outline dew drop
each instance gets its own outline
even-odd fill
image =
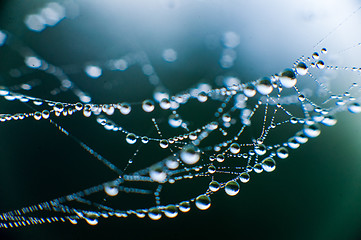
[[[262,169],[263,167],[264,171],[269,172],[271,172],[275,170],[276,166],[276,164],[274,160],[272,159],[274,158],[269,158],[271,157],[264,159],[262,162]]]
[[[175,218],[178,214],[177,208],[173,205],[169,205],[165,207],[164,210],[164,215],[169,218]]]
[[[129,144],[133,144],[136,143],[137,139],[135,134],[131,133],[127,134],[126,138],[126,142]]]
[[[170,108],[171,106],[171,101],[170,103],[169,99],[165,98],[163,98],[160,102],[159,104],[162,109],[166,110]]]
[[[282,159],[286,159],[289,155],[287,148],[283,147],[279,147],[281,148],[278,148],[276,153],[279,158]]]
[[[216,171],[216,169],[214,165],[210,165],[208,168],[208,172],[211,174],[215,173]]]
[[[209,196],[205,195],[201,195],[196,198],[195,203],[196,207],[201,210],[207,210],[211,205],[211,198],[210,200]]]
[[[232,180],[230,181],[228,181],[225,186],[225,190],[226,194],[230,196],[234,196],[237,195],[240,189],[240,187],[238,183],[236,181]]]
[[[40,120],[42,117],[42,113],[37,111],[38,112],[35,112],[33,116],[35,120]]]
[[[150,208],[148,212],[148,217],[153,220],[159,220],[162,216],[161,212],[158,208],[154,207],[155,208]]]
[[[146,112],[152,112],[154,110],[155,106],[154,107],[154,102],[150,100],[144,100],[142,104],[142,109]]]
[[[92,65],[87,65],[89,66],[86,66],[84,70],[87,75],[92,78],[99,78],[102,74],[102,69],[100,67]]]
[[[323,61],[322,60],[318,60],[320,61],[317,61],[316,66],[317,68],[322,69],[326,66],[325,65]]]
[[[249,182],[250,178],[250,177],[249,173],[245,172],[244,172],[240,174],[239,178],[242,183],[246,183]]]
[[[265,145],[263,144],[258,144],[256,145],[254,150],[257,155],[262,156],[266,153],[267,150]]]
[[[361,107],[359,103],[353,103],[348,106],[348,111],[352,113],[360,113],[361,111]]]
[[[226,157],[222,154],[218,154],[216,157],[217,162],[221,162],[219,163],[224,162],[225,158]]]
[[[168,141],[165,139],[161,140],[159,143],[160,147],[164,149],[168,147]]]
[[[321,123],[325,125],[326,126],[333,126],[337,123],[337,119],[332,116],[326,116],[322,119]]]
[[[251,97],[255,96],[256,92],[256,88],[251,84],[247,84],[243,90],[244,95],[248,97]]]
[[[171,116],[170,114],[168,121],[169,125],[175,128],[179,127],[182,123],[182,119],[177,115],[176,114],[172,114]]]
[[[271,93],[273,91],[273,87],[270,78],[266,77],[260,79],[256,85],[256,88],[259,93],[263,95],[267,95]]]
[[[253,170],[257,173],[259,173],[263,172],[263,169],[261,164],[259,163],[258,163],[253,166]]]
[[[321,131],[318,125],[316,124],[313,124],[309,125],[305,125],[303,131],[306,136],[310,138],[314,138],[320,135]]]
[[[219,190],[220,186],[220,184],[216,181],[211,181],[209,184],[209,189],[213,192],[215,192]]]
[[[232,143],[229,149],[231,150],[229,151],[233,154],[238,154],[240,151],[240,145],[237,143]]]
[[[165,173],[161,164],[156,164],[152,166],[151,166],[149,171],[149,175],[151,179],[155,181],[155,182],[164,183],[167,177],[166,171]]]
[[[315,52],[312,54],[312,58],[316,60],[320,59],[319,58],[319,53]]]
[[[180,153],[180,158],[184,163],[189,164],[194,164],[198,162],[200,158],[200,152],[198,148],[191,144],[189,144],[184,147],[183,148]]]
[[[121,114],[126,115],[128,115],[131,111],[131,106],[127,103],[120,103],[122,104],[118,104],[118,108],[121,113]]]
[[[293,70],[288,68],[286,69],[280,73],[279,80],[282,86],[286,88],[291,88],[295,86],[297,82],[297,79],[295,74]]]
[[[308,73],[308,69],[307,65],[303,62],[299,62],[296,66],[296,70],[297,74],[302,75],[302,76],[307,74]]]
[[[104,190],[107,195],[112,196],[116,196],[119,192],[119,190],[118,185],[113,182],[109,182],[111,183],[105,183],[104,186]]]
[[[47,110],[43,110],[42,112],[42,116],[44,119],[48,119],[50,115],[50,112]]]
[[[58,112],[62,112],[64,109],[64,105],[61,103],[60,102],[56,103],[53,107],[54,111]]]
[[[179,205],[179,209],[181,212],[185,212],[184,213],[189,211],[190,209],[190,203],[188,201],[184,201],[180,203]]]

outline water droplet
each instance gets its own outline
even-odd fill
[[[265,145],[263,144],[258,144],[256,145],[254,150],[256,154],[262,156],[266,153],[267,149]]]
[[[62,112],[64,109],[64,105],[61,103],[60,102],[56,103],[53,107],[54,111],[58,112]]]
[[[288,147],[292,149],[297,149],[300,145],[300,143],[293,137],[292,137],[288,140],[287,145]]]
[[[305,97],[303,94],[301,94],[298,96],[298,100],[302,102],[305,101],[306,98]]]
[[[105,183],[104,186],[104,190],[107,195],[112,196],[116,196],[119,192],[118,184],[117,184],[113,182],[108,182],[110,183]]]
[[[131,111],[131,106],[127,103],[120,103],[122,104],[118,104],[118,108],[120,112],[124,115],[128,115]]]
[[[129,144],[133,144],[136,143],[137,139],[135,134],[131,133],[127,134],[126,138],[126,142]]]
[[[246,183],[249,182],[250,178],[250,177],[249,173],[245,172],[244,172],[240,174],[239,178],[242,183]]]
[[[210,200],[209,196],[205,195],[201,195],[197,197],[195,203],[196,207],[201,210],[205,210],[209,208],[211,205],[211,198]]]
[[[47,110],[43,110],[42,112],[42,116],[44,119],[48,119],[50,115],[50,112]]]
[[[209,189],[213,192],[215,192],[219,190],[220,186],[220,184],[216,181],[211,181],[209,184]]]
[[[142,104],[142,109],[146,112],[151,112],[153,111],[155,107],[153,101],[149,100],[144,100]]]
[[[168,121],[169,125],[175,128],[179,127],[182,123],[182,119],[177,115],[175,114],[173,114],[169,116],[169,120]]]
[[[75,108],[77,111],[81,111],[83,107],[83,104],[79,102],[75,104]]]
[[[202,91],[202,92],[199,93],[197,98],[199,102],[203,102],[202,103],[207,101],[208,99],[208,97],[206,93]]]
[[[229,196],[233,196],[237,195],[240,189],[240,187],[238,183],[236,181],[232,180],[230,181],[228,181],[225,186],[225,191]]]
[[[222,115],[222,120],[225,122],[230,122],[231,120],[232,119],[230,114],[228,113],[226,113]]]
[[[179,205],[179,209],[181,212],[185,212],[184,213],[189,211],[190,209],[190,203],[188,201],[184,201],[180,203]]]
[[[244,95],[248,97],[252,97],[255,96],[256,92],[256,88],[251,84],[247,84],[244,88],[243,91]]]
[[[262,168],[267,172],[271,172],[275,170],[276,166],[276,164],[274,160],[272,159],[274,158],[269,158],[271,157],[264,159],[262,162]]]
[[[230,147],[230,152],[233,154],[238,154],[240,151],[240,147],[238,143],[232,143]]]
[[[307,74],[308,73],[308,69],[307,65],[303,62],[299,62],[296,66],[296,70],[297,74],[302,75],[302,76]]]
[[[167,62],[173,62],[177,60],[177,53],[174,49],[168,48],[170,49],[165,49],[162,54],[163,59]]]
[[[42,116],[41,112],[37,112],[39,111],[35,112],[33,117],[34,117],[35,120],[39,120],[43,117]]]
[[[283,147],[279,147],[281,148],[278,148],[276,153],[279,158],[282,159],[286,159],[289,155],[287,148]]]
[[[147,144],[149,142],[149,138],[147,136],[143,136],[141,139],[142,143]]]
[[[184,163],[189,164],[194,164],[198,162],[200,158],[200,152],[198,148],[191,144],[189,144],[184,147],[183,148],[180,153],[180,158]]]
[[[89,66],[86,66],[84,70],[87,75],[92,78],[99,78],[102,74],[102,69],[100,67],[92,65],[87,65]]]
[[[264,77],[257,82],[256,87],[257,91],[261,94],[263,95],[267,95],[271,93],[273,91],[273,87],[270,78],[266,77]]]
[[[327,53],[327,49],[326,48],[322,48],[321,51],[322,54],[326,54]]]
[[[162,216],[161,212],[158,208],[154,207],[155,208],[150,208],[148,212],[148,217],[153,220],[159,220]]]
[[[320,135],[321,131],[318,125],[316,124],[313,124],[309,125],[305,125],[303,131],[306,136],[310,138],[314,138]]]
[[[165,110],[169,109],[171,106],[171,102],[168,100],[170,99],[164,98],[159,102],[161,103],[159,103],[161,108]]]
[[[216,171],[216,169],[214,165],[210,165],[208,168],[208,172],[211,174],[215,173]]]
[[[300,131],[296,133],[294,138],[298,143],[303,144],[307,142],[308,140],[307,136],[302,132],[304,131]]]
[[[160,164],[156,164],[152,166],[151,165],[149,172],[149,176],[152,177],[150,178],[156,182],[163,183],[164,183],[167,177],[167,175],[163,168],[164,167]]]
[[[258,163],[254,165],[253,169],[256,173],[260,173],[263,172],[263,169],[261,164],[259,163]]]
[[[320,61],[317,61],[316,66],[317,68],[322,69],[326,66],[325,65],[323,61],[322,60],[318,60]]]
[[[315,52],[312,54],[312,58],[316,60],[320,59],[319,58],[319,53]]]
[[[337,123],[337,119],[332,116],[326,116],[322,119],[321,123],[325,125],[326,126],[333,126]]]
[[[159,143],[160,147],[164,149],[168,147],[168,141],[166,139],[162,139]]]
[[[170,158],[166,160],[166,165],[168,168],[173,170],[178,168],[179,164],[179,162],[174,158],[175,159]]]
[[[280,73],[279,80],[282,86],[286,88],[291,88],[295,86],[297,82],[297,79],[295,74],[293,70],[288,68],[286,69]]]
[[[225,160],[225,156],[222,154],[218,154],[216,157],[217,162],[221,162],[220,163],[224,161]]]
[[[169,205],[165,207],[163,211],[165,216],[167,216],[169,218],[173,218],[177,216],[178,214],[177,208],[173,205]]]
[[[352,113],[360,113],[361,111],[361,107],[359,103],[353,103],[348,106],[348,111]]]

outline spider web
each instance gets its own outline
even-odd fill
[[[215,61],[220,70],[203,80],[177,92],[165,84],[145,51],[134,51],[103,61],[88,61],[82,65],[78,64],[59,66],[51,63],[9,32],[2,30],[2,50],[15,58],[16,66],[6,66],[8,71],[2,71],[4,80],[0,93],[8,110],[1,115],[1,124],[16,127],[25,121],[44,132],[40,140],[54,145],[42,150],[39,158],[46,158],[52,173],[63,165],[57,155],[71,159],[70,169],[65,166],[60,175],[75,179],[76,187],[72,194],[65,193],[50,200],[0,214],[0,227],[5,228],[56,222],[70,222],[74,224],[83,220],[94,226],[101,218],[118,217],[125,218],[132,215],[142,218],[147,216],[155,221],[164,216],[172,218],[195,207],[201,210],[209,209],[213,195],[223,190],[230,196],[236,196],[243,185],[258,175],[273,172],[282,161],[292,156],[292,151],[315,138],[326,128],[336,124],[335,114],[344,111],[360,113],[358,80],[361,70],[358,66],[339,66],[326,48],[319,47],[333,32],[318,42],[308,56],[302,56],[276,74],[266,76],[250,81],[244,81],[230,70],[236,61],[240,38],[236,32],[228,31],[215,36],[218,57]],[[101,101],[107,98],[106,93],[93,96],[86,91],[81,79],[96,80],[94,86],[112,90],[133,91],[135,87],[139,88],[133,96],[115,101]],[[163,64],[177,63],[179,52],[169,47],[162,52]],[[147,98],[138,99],[145,87],[152,87],[152,94]],[[338,52],[344,54],[359,48],[358,43]],[[349,78],[349,83],[340,87],[333,83],[345,78]],[[129,79],[129,85],[118,86],[118,78]],[[41,134],[31,129],[23,129],[21,133]],[[63,144],[53,140],[54,135],[67,143]],[[76,165],[78,158],[86,159]],[[89,181],[97,182],[90,186]],[[55,162],[48,158],[56,158]]]

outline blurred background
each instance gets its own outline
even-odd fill
[[[361,22],[360,1],[353,0],[341,1],[284,1],[237,1],[231,0],[191,1],[169,0],[142,1],[80,0],[57,2],[64,8],[53,16],[54,26],[46,25],[34,16],[52,1],[31,1],[9,0],[0,2],[0,30],[6,30],[50,63],[64,68],[74,82],[91,97],[94,102],[135,102],[152,97],[154,89],[139,69],[130,69],[120,75],[105,71],[100,78],[90,78],[83,71],[88,64],[98,65],[133,52],[144,52],[163,84],[173,94],[189,88],[200,82],[214,82],[219,74],[233,75],[245,82],[273,74],[287,67],[292,67],[293,62],[302,55],[308,56],[324,47],[328,49],[328,57],[342,66],[361,67],[361,48],[356,46],[361,42]],[[0,239],[97,239],[101,238],[126,239],[195,239],[199,238],[276,239],[361,239],[361,125],[360,116],[342,113],[336,116],[339,124],[331,128],[324,128],[320,137],[311,141],[296,151],[291,151],[288,159],[278,165],[275,173],[256,175],[244,186],[238,196],[230,197],[222,192],[212,195],[212,207],[203,213],[194,207],[188,214],[181,214],[174,219],[163,218],[158,221],[133,217],[125,219],[103,219],[94,227],[82,222],[74,226],[68,223],[26,227],[19,229],[1,230]],[[15,121],[0,125],[1,138],[0,143],[1,158],[0,165],[0,208],[2,212],[45,201],[109,180],[108,171],[99,167],[85,152],[47,123],[30,121]],[[109,159],[127,159],[132,152],[124,153],[125,148],[114,146],[115,137],[110,136],[88,119],[76,118],[67,123],[72,132]],[[21,59],[15,51],[0,48],[0,85],[14,85],[26,79],[9,77],[9,70],[20,66]],[[25,78],[39,80],[40,85],[32,90],[29,95],[55,100],[78,101],[69,93],[51,94],[52,79],[40,73],[33,73]],[[221,62],[226,32],[236,33],[237,37],[233,38],[235,59],[230,62]],[[1,100],[0,113],[12,113],[29,110],[26,106]],[[333,87],[340,88],[350,85],[354,79],[341,78]],[[142,125],[142,119],[130,119],[123,124]],[[168,58],[164,56],[167,49],[173,49]]]

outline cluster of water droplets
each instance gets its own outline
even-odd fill
[[[211,207],[211,195],[222,190],[230,197],[239,194],[242,185],[248,183],[256,174],[273,172],[278,164],[290,156],[290,150],[296,149],[321,133],[321,125],[332,126],[338,122],[333,114],[347,109],[350,113],[360,113],[361,109],[358,96],[360,91],[359,83],[354,82],[345,93],[333,93],[319,79],[328,71],[340,70],[338,66],[326,65],[323,58],[328,51],[324,48],[308,57],[300,57],[293,65],[274,75],[243,83],[237,77],[223,76],[222,85],[212,85],[212,83],[202,83],[176,94],[172,94],[162,86],[154,68],[144,53],[133,53],[102,63],[88,63],[80,67],[89,78],[101,78],[104,71],[116,71],[123,72],[135,65],[140,65],[144,75],[155,90],[153,97],[134,103],[123,102],[109,103],[93,103],[91,96],[79,88],[63,69],[44,60],[29,48],[15,49],[23,58],[25,67],[55,77],[60,86],[52,91],[53,96],[69,90],[78,98],[79,102],[57,101],[31,96],[31,90],[36,83],[24,83],[18,86],[0,86],[0,96],[7,101],[18,101],[29,106],[30,112],[4,113],[0,114],[0,123],[5,124],[9,121],[44,121],[54,125],[57,129],[77,142],[79,147],[87,151],[91,157],[96,159],[117,174],[117,178],[87,189],[38,204],[0,214],[0,228],[16,227],[49,222],[68,221],[75,224],[80,220],[84,220],[91,225],[97,224],[99,218],[136,216],[140,218],[147,216],[154,221],[164,216],[174,218],[180,213],[188,212],[193,205],[200,210],[205,210]],[[105,130],[120,133],[127,145],[138,147],[124,167],[94,151],[92,147],[79,139],[57,122],[57,118],[72,118],[72,116],[94,119]],[[106,202],[91,200],[91,195],[102,194],[115,199],[121,194],[152,195],[154,200],[149,207],[149,201],[139,208],[113,207]],[[163,202],[162,193],[169,187],[179,188],[178,182],[185,182],[189,179],[206,179],[198,187],[198,192],[191,197]],[[159,151],[167,151],[168,156],[161,159],[147,167],[130,173],[127,169],[143,159],[137,159],[138,152],[142,151],[140,146],[155,143]],[[240,37],[235,32],[225,32],[221,42],[224,48],[218,63],[224,69],[230,68],[236,59],[235,49],[240,43]],[[140,109],[144,121],[151,121],[157,133],[156,137],[138,132],[125,126],[113,116],[137,118]],[[215,108],[210,117],[204,118],[199,126],[191,123],[197,119],[182,117],[182,108],[194,104],[209,105]],[[177,51],[167,47],[161,54],[165,62],[170,63],[177,61]],[[0,46],[12,48],[13,44],[7,37],[11,34],[1,30],[0,35]],[[342,69],[360,75],[361,68],[353,67],[346,67]],[[15,77],[24,73],[19,69],[10,69],[9,76]],[[163,132],[164,124],[178,133],[171,135]],[[47,212],[48,217],[37,216],[37,212]],[[278,135],[281,130],[284,137],[270,138],[269,136]],[[325,96],[318,96],[318,90],[326,92]],[[74,202],[85,207],[73,207]],[[29,91],[29,95],[20,93],[24,90]],[[165,121],[158,121],[160,115]],[[313,83],[313,88],[307,86]]]

